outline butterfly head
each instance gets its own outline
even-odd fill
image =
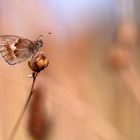
[[[48,33],[44,35],[40,35],[36,41],[36,43],[38,47],[39,48],[43,46],[43,38],[47,35],[52,33],[50,32],[48,32]]]
[[[35,42],[38,47],[39,48],[43,46],[43,36],[42,35],[38,37],[38,38]]]

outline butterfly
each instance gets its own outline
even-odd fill
[[[29,58],[38,52],[39,48],[43,46],[43,42],[42,37],[43,37],[42,35],[38,37],[38,39],[34,41],[32,41],[28,39],[21,37],[13,35],[1,35],[0,38],[0,53],[4,60],[10,65],[14,65],[22,62]]]

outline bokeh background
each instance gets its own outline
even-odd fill
[[[40,96],[35,101],[35,105],[31,105],[27,111],[15,136],[15,140],[92,140],[140,140],[140,66],[139,62],[140,58],[139,54],[140,50],[139,46],[140,40],[139,30],[140,32],[139,0],[53,0],[0,0],[0,35],[7,34],[11,34],[21,36],[33,40],[35,40],[39,35],[53,32],[44,39],[44,47],[40,50],[47,53],[50,63],[48,67],[39,74],[35,87],[41,89]],[[28,66],[27,61],[21,64],[14,66],[9,66],[1,58],[0,65],[0,140],[7,140],[24,105],[30,90],[32,79],[26,76],[32,73]],[[40,134],[46,136],[39,137],[35,136]],[[42,127],[42,124],[46,124],[47,127]],[[30,120],[35,120],[31,124]]]

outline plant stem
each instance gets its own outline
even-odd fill
[[[33,80],[31,88],[30,93],[25,104],[23,109],[22,112],[21,112],[19,117],[18,120],[17,120],[15,125],[11,133],[9,138],[7,139],[9,140],[13,140],[16,133],[22,120],[24,116],[25,112],[26,111],[30,101],[33,94],[33,90],[36,79],[38,73],[34,72],[33,71],[32,76]]]

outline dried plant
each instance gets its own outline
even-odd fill
[[[33,95],[33,91],[35,83],[37,77],[39,72],[42,70],[43,70],[48,66],[49,62],[47,59],[46,53],[45,55],[43,52],[38,52],[35,56],[34,55],[28,63],[29,66],[32,71],[32,75],[31,76],[33,80],[32,83],[30,93],[25,104],[25,106],[24,106],[22,111],[14,127],[8,140],[13,140],[16,133],[20,124],[29,104],[32,96]]]

